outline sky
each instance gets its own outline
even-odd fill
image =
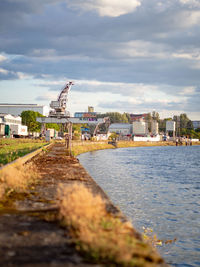
[[[87,111],[87,106],[94,106],[96,112],[115,112],[143,113],[155,111],[159,112],[161,118],[171,117],[185,112],[191,120],[200,120],[200,0],[76,0],[0,0],[0,103],[35,103],[48,106],[51,100],[55,100],[67,81],[75,81],[69,94],[68,109],[72,114],[77,111]]]

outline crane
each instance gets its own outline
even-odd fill
[[[66,108],[68,93],[70,90],[72,85],[74,85],[75,84],[71,81],[70,81],[66,83],[66,84],[58,96],[57,101],[51,101],[50,106],[53,110],[50,111],[49,116],[52,117],[70,117],[69,111],[66,111]]]

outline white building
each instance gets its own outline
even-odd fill
[[[194,129],[200,128],[200,121],[192,121]]]
[[[127,135],[131,134],[131,130],[132,126],[131,128],[132,125],[127,123],[114,123],[110,125],[109,128],[109,132],[112,133],[116,133],[122,135]]]
[[[0,123],[1,129],[5,129],[0,132],[1,135],[22,136],[27,136],[28,134],[27,130],[27,126],[21,125],[22,120],[20,116],[14,116],[10,114],[0,114]],[[5,130],[7,129],[7,126],[9,130]]]
[[[158,122],[154,120],[152,120],[151,123],[151,134],[156,136],[157,134],[158,136]]]
[[[10,114],[6,114],[0,113],[0,122],[1,124],[10,125],[21,125],[21,121],[22,121],[20,116],[13,116]]]
[[[38,112],[45,116],[48,116],[49,112],[49,108],[48,106],[33,104],[0,104],[0,113],[10,114],[15,116],[19,116],[24,111],[30,110],[33,111]]]
[[[169,131],[175,132],[176,122],[174,121],[168,120],[170,121],[166,121],[166,129],[167,133]]]
[[[132,124],[132,133],[135,135],[141,135],[143,136],[148,134],[148,123],[144,121],[134,121]]]

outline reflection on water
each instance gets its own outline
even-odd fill
[[[191,147],[141,147],[99,151],[83,154],[79,156],[80,161],[96,181],[106,192],[114,203],[130,218],[137,229],[141,232],[143,226],[152,228],[156,233],[159,239],[167,240],[177,238],[176,243],[165,245],[159,249],[161,254],[170,265],[182,267],[187,266],[200,266],[200,156],[200,146],[193,146]]]

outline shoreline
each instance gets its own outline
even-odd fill
[[[109,145],[107,141],[100,141],[96,142],[90,141],[84,141],[76,142],[78,141],[73,141],[72,144],[72,155],[76,157],[77,156],[83,153],[85,153],[98,150],[111,149],[121,148],[136,147],[143,147],[162,146],[176,146],[176,143],[172,141],[168,141],[150,142],[145,142],[136,141],[138,142],[130,141],[119,141],[117,142],[117,146],[110,144]],[[196,142],[192,144],[195,145],[200,145],[200,142]],[[184,143],[182,146],[186,146]]]
[[[73,239],[69,234],[69,229],[60,227],[60,221],[58,224],[59,212],[59,200],[57,197],[57,189],[60,184],[69,187],[74,184],[83,185],[92,191],[94,196],[100,194],[106,205],[107,212],[109,212],[109,217],[113,220],[121,218],[120,221],[126,221],[125,217],[121,212],[111,201],[107,195],[102,189],[87,172],[77,159],[66,155],[66,149],[62,143],[58,143],[51,146],[45,154],[39,154],[30,160],[35,164],[41,176],[39,183],[32,187],[23,198],[20,194],[14,198],[9,211],[7,206],[1,209],[0,224],[1,240],[0,252],[4,251],[4,255],[0,260],[2,266],[8,264],[12,266],[27,264],[33,267],[35,260],[41,266],[46,266],[47,263],[55,263],[56,267],[63,266],[63,262],[72,266],[97,266],[109,266],[113,264],[114,259],[111,261],[107,258],[100,260],[101,256],[95,263],[93,257],[89,256],[88,251],[81,253],[75,249],[75,243],[72,247]],[[140,244],[134,259],[142,263],[142,266],[167,266],[159,254],[149,245],[141,243],[141,237],[132,226],[130,231],[134,233],[133,237],[136,243]],[[117,235],[116,242],[120,243],[123,239]],[[137,266],[137,264],[129,264],[125,263],[121,266]],[[107,236],[112,232],[106,230],[103,235]],[[114,249],[117,249],[118,245],[114,244]],[[6,248],[5,244],[10,244]],[[44,246],[44,250],[39,249]],[[11,255],[10,251],[13,251],[11,256],[6,255]]]

